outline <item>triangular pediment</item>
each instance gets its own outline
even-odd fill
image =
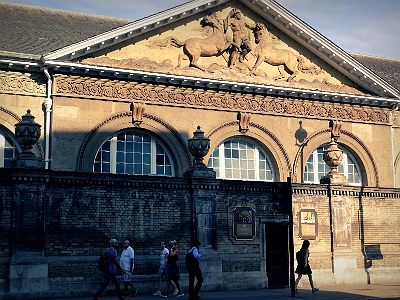
[[[324,97],[333,98],[336,94],[349,95],[351,99],[360,96],[367,98],[399,98],[399,92],[348,54],[275,2],[271,0],[249,1],[251,0],[233,1],[224,0],[210,1],[196,0],[176,7],[54,52],[44,57],[44,62],[57,68],[67,68],[71,71],[81,69],[87,74],[107,75],[131,78],[139,77],[170,81],[176,79],[180,82],[200,82],[213,87],[234,86],[247,86],[251,89],[260,89],[260,87],[279,87],[289,91],[296,91],[297,96],[303,90],[309,98],[313,91],[325,93]],[[234,13],[240,11],[240,15]]]

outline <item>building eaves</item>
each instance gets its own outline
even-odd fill
[[[379,76],[308,25],[273,0],[238,0],[275,26],[350,79],[367,90],[382,97],[389,98],[400,98],[400,92]],[[166,25],[188,17],[224,3],[229,2],[229,0],[195,0],[173,8],[134,22],[110,31],[65,47],[44,56],[43,61],[53,61],[57,60],[66,61],[74,60],[78,58],[119,43]]]

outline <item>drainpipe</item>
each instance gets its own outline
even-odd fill
[[[396,183],[396,170],[395,161],[394,144],[394,129],[392,125],[391,127],[391,136],[392,152],[392,160],[393,164],[392,168],[394,183],[393,187],[396,188],[397,188]]]
[[[391,109],[390,120],[391,125],[392,123],[391,130],[391,138],[392,156],[392,168],[394,183],[393,187],[396,188],[397,188],[396,184],[397,180],[396,182],[395,156],[394,139],[393,116],[393,111],[395,111],[400,110],[400,103],[398,103]]]
[[[53,102],[51,98],[52,90],[52,83],[53,83],[47,67],[44,67],[43,70],[48,80],[47,85],[47,96],[45,100],[44,101],[44,105],[46,109],[45,126],[45,169],[49,169],[49,165],[50,159],[49,160],[50,146],[49,142],[50,138],[50,134],[51,114],[52,102]]]

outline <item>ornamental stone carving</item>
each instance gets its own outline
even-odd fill
[[[220,11],[208,11],[208,15],[199,15],[198,19],[194,19],[178,21],[164,30],[150,30],[144,38],[139,37],[131,42],[127,40],[122,47],[117,50],[105,50],[97,57],[83,58],[80,62],[85,64],[164,73],[259,84],[276,85],[278,80],[280,86],[354,94],[366,94],[366,91],[324,61],[284,34],[279,29],[244,6],[234,7],[229,6],[221,7]]]
[[[14,92],[34,94],[38,94],[45,95],[46,93],[46,83],[44,79],[38,75],[32,74],[31,76],[23,75],[19,73],[9,72],[0,71],[0,90],[7,92]]]
[[[198,92],[196,90],[174,87],[158,86],[150,84],[139,84],[132,82],[106,82],[98,80],[94,81],[90,78],[80,78],[78,82],[77,78],[62,76],[56,76],[56,94],[71,95],[100,98],[108,97],[107,98],[136,101],[152,103],[161,103],[175,105],[205,107],[219,109],[234,109],[246,112],[265,114],[278,114],[324,118],[332,118],[346,120],[389,124],[389,113],[383,110],[364,107],[359,108],[327,103],[322,104],[309,101],[297,101],[296,99],[290,100],[278,97],[245,94],[235,93],[206,91],[202,90]]]

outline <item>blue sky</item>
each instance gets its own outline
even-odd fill
[[[280,4],[326,37],[345,51],[400,59],[400,0],[275,0]],[[57,0],[7,0],[3,2],[11,2],[80,12],[115,17],[134,20],[139,19],[186,2],[186,0],[72,0],[65,1]]]

